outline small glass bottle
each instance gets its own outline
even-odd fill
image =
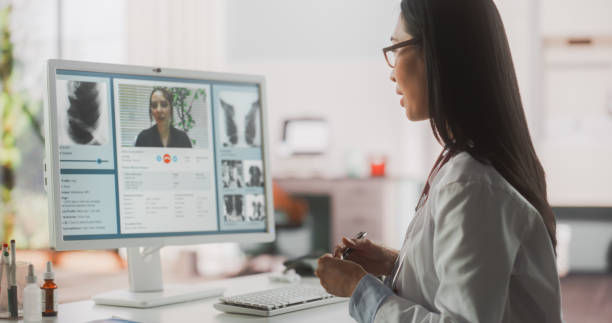
[[[42,320],[41,309],[41,290],[37,284],[37,279],[34,273],[34,269],[32,264],[28,264],[28,274],[26,277],[27,284],[23,291],[23,300],[24,322],[39,322]]]
[[[42,316],[49,317],[53,317],[57,316],[57,298],[56,296],[57,286],[54,281],[55,275],[52,269],[52,265],[49,260],[47,263],[47,270],[44,274],[44,282],[41,287],[42,293]]]

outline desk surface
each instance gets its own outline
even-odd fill
[[[223,313],[213,308],[213,304],[217,301],[218,297],[196,301],[145,309],[108,306],[97,306],[90,300],[63,304],[59,305],[59,315],[57,319],[44,322],[81,323],[93,320],[107,319],[113,316],[144,323],[183,322],[209,322],[213,323],[240,322],[298,322],[311,323],[318,318],[325,318],[319,322],[331,322],[338,323],[355,321],[348,315],[348,301],[270,317],[262,317]],[[229,296],[288,285],[283,283],[271,283],[268,278],[269,274],[260,274],[223,280],[207,283],[213,286],[222,286],[226,288],[225,296]],[[318,278],[302,279],[302,283],[319,284]]]
[[[148,309],[136,309],[106,306],[97,306],[91,301],[82,301],[63,304],[59,304],[59,317],[55,319],[45,318],[43,322],[81,323],[93,320],[105,319],[115,316],[144,323],[171,322],[303,322],[311,323],[326,322],[340,323],[345,322],[353,322],[348,313],[348,302],[343,302],[271,317],[261,317],[222,313],[214,309],[211,305],[217,301],[217,297],[208,299]],[[564,317],[567,323],[579,323],[583,322],[602,323],[609,323],[612,316],[612,276],[606,275],[571,275],[561,279],[561,285]],[[261,274],[213,282],[211,284],[223,286],[227,289],[226,295],[232,295],[270,288],[285,286],[287,284],[269,283],[267,274]],[[318,279],[307,279],[306,283],[318,284]]]

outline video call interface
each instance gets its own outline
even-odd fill
[[[240,83],[61,70],[56,71],[57,134],[59,149],[61,216],[61,229],[64,240],[102,239],[249,232],[262,232],[266,230],[266,214],[262,141],[260,88],[256,83]]]

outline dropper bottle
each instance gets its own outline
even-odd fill
[[[56,296],[57,286],[54,281],[55,274],[52,270],[52,265],[51,261],[48,261],[46,266],[47,270],[44,274],[44,282],[41,288],[43,294],[42,299],[42,316],[49,317],[53,317],[57,316],[57,298]]]
[[[42,320],[41,309],[41,290],[37,284],[37,279],[34,273],[34,268],[32,264],[28,264],[28,273],[26,277],[27,284],[24,289],[23,294],[23,299],[24,321],[27,322],[39,322]]]

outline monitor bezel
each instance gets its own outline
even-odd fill
[[[130,65],[100,63],[66,60],[51,59],[46,62],[44,113],[45,137],[45,180],[48,199],[49,221],[49,234],[50,246],[56,250],[72,250],[111,249],[125,247],[154,247],[170,245],[186,245],[223,242],[266,242],[273,241],[275,237],[273,202],[268,141],[268,129],[264,126],[267,120],[266,82],[265,76],[214,72]],[[174,236],[139,237],[131,238],[115,238],[84,240],[64,240],[61,230],[61,220],[59,151],[57,127],[57,117],[56,80],[57,70],[67,70],[145,76],[201,80],[214,82],[251,83],[259,86],[261,104],[262,154],[262,161],[264,173],[264,193],[267,213],[266,228],[265,232],[226,233],[201,234]]]

